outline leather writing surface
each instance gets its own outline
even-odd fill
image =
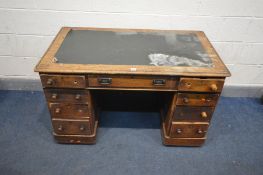
[[[195,34],[178,34],[175,32],[124,32],[102,31],[82,30],[76,31],[72,30],[68,34],[55,56],[59,63],[72,64],[98,64],[121,65],[142,65],[165,66],[181,66],[204,67],[212,67],[212,61],[202,46],[198,38]]]

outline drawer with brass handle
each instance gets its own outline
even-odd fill
[[[178,90],[181,91],[188,91],[205,92],[221,92],[224,84],[224,79],[209,79],[191,78],[181,78],[178,86]]]
[[[87,135],[92,134],[91,129],[91,123],[89,119],[83,120],[66,120],[56,119],[52,119],[52,121],[53,129],[56,134],[67,135]]]
[[[85,90],[81,90],[57,89],[44,89],[44,91],[47,101],[52,102],[63,102],[80,103],[88,103],[89,99],[88,97],[89,95]]]
[[[175,109],[173,119],[173,121],[204,121],[209,122],[211,119],[214,109],[214,107],[206,107],[184,106],[177,106]]]
[[[175,90],[176,86],[176,82],[175,78],[163,76],[162,77],[156,76],[125,76],[105,75],[88,75],[88,79],[89,87],[98,88],[98,87],[115,88],[136,88],[157,89],[164,89]]]
[[[88,107],[88,104],[78,104],[60,103],[50,103],[49,105],[49,109],[53,118],[89,118],[91,115],[91,113]]]
[[[217,100],[218,102],[219,94],[203,94],[185,93],[178,93],[176,103],[176,105],[184,105],[189,106],[187,105],[194,106],[216,106]]]
[[[83,75],[49,75],[41,74],[40,76],[43,87],[48,87],[65,88],[85,88],[86,86],[85,76]]]
[[[170,137],[175,138],[201,138],[205,137],[206,133],[208,129],[209,125],[208,123],[200,122],[196,123],[180,122],[172,122],[171,130],[170,133]]]

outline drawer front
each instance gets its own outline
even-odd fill
[[[172,125],[170,136],[174,138],[200,138],[205,137],[206,133],[208,129],[209,125],[208,123],[194,123],[196,124],[191,123],[187,123],[173,122]]]
[[[219,94],[200,94],[182,93],[178,93],[177,99],[176,101],[176,105],[182,105],[199,106],[215,106],[218,100],[219,96]]]
[[[58,89],[44,89],[44,91],[47,101],[52,102],[63,102],[80,103],[88,103],[88,93],[84,90],[76,90]]]
[[[176,85],[176,80],[170,77],[156,77],[148,76],[150,77],[138,76],[110,76],[104,75],[106,76],[100,75],[90,75],[88,76],[89,86],[92,87],[98,87],[127,88],[147,88],[152,89],[150,88],[157,89],[175,89]]]
[[[52,122],[53,127],[54,131],[56,134],[67,135],[85,135],[92,134],[91,129],[90,121],[88,120],[61,120],[53,119]]]
[[[221,92],[224,84],[224,80],[222,79],[208,79],[190,78],[181,78],[179,83],[178,90],[181,91],[190,91],[207,92]]]
[[[90,113],[88,108],[88,104],[78,104],[60,103],[50,103],[49,106],[50,111],[53,118],[57,118],[55,117],[62,118],[82,118],[89,118],[91,114]]]
[[[214,107],[199,107],[181,106],[177,106],[174,113],[173,119],[176,121],[210,121],[214,110]]]
[[[43,87],[49,87],[66,88],[84,88],[86,87],[85,76],[79,75],[40,75],[41,80]]]

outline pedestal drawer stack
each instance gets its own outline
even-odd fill
[[[52,120],[53,130],[54,136],[58,142],[65,143],[95,143],[95,137],[96,133],[97,123],[94,112],[93,103],[89,90],[86,90],[86,79],[84,75],[53,75],[41,74],[41,79]]]
[[[223,87],[224,79],[220,79],[208,78],[204,79],[200,78],[180,78],[178,86],[178,93],[175,94],[170,107],[170,111],[167,116],[164,126],[164,144],[168,145],[187,146],[199,146],[203,144],[206,138],[206,134],[214,111],[217,102]]]

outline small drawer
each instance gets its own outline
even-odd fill
[[[84,88],[86,87],[85,76],[79,75],[40,75],[41,80],[43,87],[48,87],[65,88]]]
[[[209,125],[208,123],[200,123],[202,122],[196,123],[178,122],[173,122],[172,124],[171,133],[170,131],[170,136],[174,138],[201,138],[205,137],[206,133],[208,129]]]
[[[214,110],[214,107],[201,107],[183,106],[177,106],[175,110],[174,115],[173,117],[174,121],[208,121],[206,122],[210,121]]]
[[[93,87],[122,88],[137,88],[158,89],[175,89],[176,85],[176,82],[174,78],[170,77],[158,77],[148,76],[150,77],[144,76],[123,76],[103,75],[89,75],[88,77],[89,87]]]
[[[89,111],[88,106],[88,104],[78,104],[60,103],[50,103],[49,106],[50,112],[52,117],[55,118],[89,118],[91,114]]]
[[[52,123],[54,131],[56,134],[67,135],[87,135],[92,134],[91,129],[90,120],[68,120],[52,119]]]
[[[176,103],[176,105],[180,105],[201,106],[215,106],[218,100],[219,96],[219,94],[200,94],[182,93],[178,93]]]
[[[181,91],[189,91],[206,92],[221,92],[224,84],[224,80],[222,79],[209,79],[191,78],[181,78],[179,83],[178,90]]]
[[[79,103],[88,103],[89,98],[88,97],[88,93],[84,90],[77,90],[59,89],[44,89],[44,91],[47,101],[52,102],[62,102]]]

